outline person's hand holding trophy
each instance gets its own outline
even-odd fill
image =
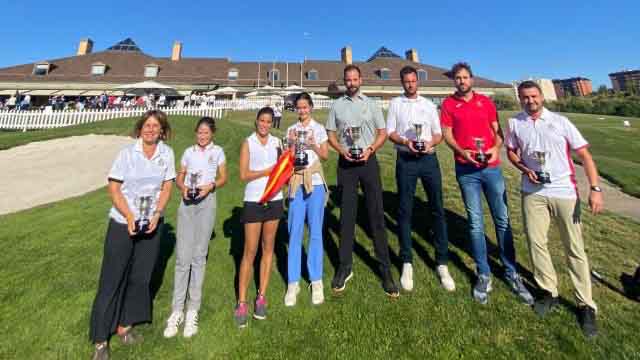
[[[422,132],[423,124],[421,123],[414,123],[413,126],[413,130],[416,134],[416,139],[412,141],[413,149],[411,150],[414,150],[419,153],[422,153],[426,152],[427,148],[425,144],[424,139],[422,139]]]
[[[549,155],[549,153],[542,150],[537,150],[533,152],[533,157],[537,163],[539,170],[534,172],[538,182],[542,184],[551,184],[551,178],[550,174],[547,170],[546,165]]]
[[[361,136],[361,126],[350,126],[349,129],[349,136],[351,140],[351,145],[348,152],[351,159],[355,161],[361,161],[363,157],[363,150],[357,143]]]
[[[295,142],[294,167],[297,168],[305,168],[309,164],[308,155],[305,150],[308,148],[306,143],[307,137],[308,132],[303,129],[297,129],[295,133],[296,133]]]
[[[137,211],[137,216],[135,219],[133,235],[138,236],[142,235],[142,234],[151,232],[151,223],[150,212],[152,205],[153,201],[153,197],[149,195],[142,195],[135,198],[135,204]]]
[[[481,166],[485,166],[488,164],[490,155],[486,153],[485,154],[484,147],[486,142],[484,138],[482,137],[475,137],[472,139],[476,148],[475,153],[474,160]]]
[[[192,201],[197,200],[201,192],[201,190],[198,186],[199,181],[202,175],[198,172],[192,172],[194,173],[189,173],[187,176],[188,185],[187,186],[187,200],[191,200]]]

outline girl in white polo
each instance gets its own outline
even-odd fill
[[[234,315],[235,321],[239,327],[246,327],[248,318],[247,289],[253,270],[253,265],[260,239],[262,243],[262,256],[260,266],[260,282],[258,292],[255,301],[253,318],[260,320],[266,319],[266,293],[270,277],[276,233],[280,219],[284,213],[282,192],[279,192],[265,204],[258,203],[266,187],[271,170],[277,162],[281,147],[281,141],[269,133],[273,122],[273,110],[269,107],[264,107],[258,111],[255,125],[256,131],[244,141],[241,147],[239,168],[241,180],[246,182],[242,219],[245,237],[244,250],[239,272],[238,297],[238,302]]]
[[[170,197],[173,181],[175,177],[174,152],[163,142],[170,134],[170,127],[165,113],[154,110],[145,113],[141,119],[136,123],[134,133],[138,141],[121,150],[113,164],[108,176],[108,189],[113,205],[109,214],[110,218],[105,241],[103,258],[98,290],[93,306],[91,317],[90,337],[95,346],[94,359],[104,359],[109,357],[108,341],[113,333],[117,333],[123,343],[130,345],[141,342],[142,337],[132,331],[132,325],[152,321],[151,297],[149,284],[159,251],[160,237],[163,233],[163,212]],[[136,221],[141,219],[145,202],[148,206],[144,211],[150,218],[147,232],[137,232]],[[146,199],[141,203],[140,198]]]
[[[181,191],[182,197],[178,212],[174,290],[172,306],[172,312],[167,322],[167,326],[163,335],[168,338],[175,336],[178,331],[178,326],[185,320],[183,336],[188,338],[196,334],[198,329],[198,313],[201,303],[202,292],[209,241],[211,237],[216,217],[216,190],[222,187],[226,182],[227,176],[224,151],[221,147],[213,143],[213,137],[216,130],[215,121],[209,117],[203,117],[198,122],[195,130],[196,134],[196,143],[185,150],[181,160],[181,167],[177,177],[177,186]],[[193,175],[199,192],[194,200],[189,197],[189,180]],[[188,290],[189,298],[186,305],[187,309],[185,317],[184,309]]]

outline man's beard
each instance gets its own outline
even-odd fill
[[[354,95],[358,93],[359,90],[360,92],[360,87],[358,86],[353,86],[351,87],[347,87],[347,93],[351,95]]]

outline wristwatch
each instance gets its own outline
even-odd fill
[[[592,186],[590,187],[591,191],[598,192],[602,192],[602,188],[598,186]]]

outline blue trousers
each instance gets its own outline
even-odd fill
[[[308,225],[310,235],[308,249],[307,264],[310,280],[311,281],[321,280],[323,272],[323,238],[322,234],[323,228],[325,189],[323,185],[315,185],[312,193],[308,194],[304,191],[302,184],[298,189],[293,199],[290,201],[288,213],[289,246],[288,259],[288,283],[299,282],[301,271],[301,259],[305,220]]]
[[[484,230],[484,224],[482,194],[485,196],[494,222],[496,236],[500,250],[500,258],[505,268],[505,272],[508,277],[517,273],[514,245],[507,204],[505,183],[500,167],[486,168],[476,168],[472,166],[456,164],[456,175],[462,194],[467,214],[469,226],[469,232],[474,260],[479,274],[484,275],[490,275],[491,271],[487,260],[487,249]]]

